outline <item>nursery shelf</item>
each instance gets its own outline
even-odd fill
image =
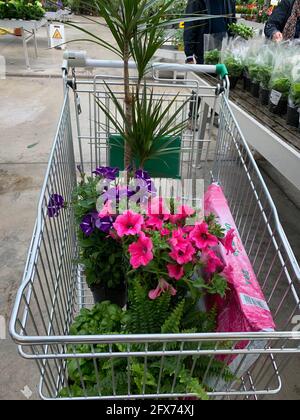
[[[262,155],[270,163],[300,191],[299,165],[300,163],[300,134],[298,130],[293,128],[286,123],[285,119],[271,113],[267,107],[260,105],[258,101],[249,93],[244,91],[239,83],[235,90],[230,92],[231,103],[235,116],[249,145]],[[208,85],[215,85],[216,81],[212,76],[206,75],[201,75],[201,80]]]

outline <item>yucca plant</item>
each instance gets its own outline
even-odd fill
[[[148,136],[147,147],[141,154],[141,147],[134,143],[142,141],[138,135],[133,133],[137,126],[136,121],[141,122],[145,115],[151,118],[151,134],[157,133],[162,122],[157,113],[157,103],[152,101],[146,111],[144,102],[145,98],[144,92],[140,93],[142,81],[149,70],[149,66],[156,52],[165,43],[165,28],[170,25],[176,25],[183,21],[198,21],[212,17],[205,14],[199,14],[187,17],[174,14],[174,0],[167,0],[163,3],[159,0],[95,0],[95,8],[104,19],[106,24],[110,30],[116,45],[112,45],[89,31],[74,24],[68,24],[78,29],[91,38],[83,40],[95,43],[118,55],[124,63],[124,95],[125,111],[120,113],[124,122],[117,128],[126,127],[119,132],[124,136],[125,144],[125,167],[132,163],[136,149],[139,149],[139,159],[143,156],[141,164],[146,160],[146,150],[150,151],[153,158],[153,147],[149,144],[150,138],[146,132],[141,133]],[[131,58],[135,61],[139,78],[133,90],[130,85],[130,78],[129,65]],[[165,119],[164,124],[169,130],[176,119],[172,115],[169,120],[167,114],[162,110]],[[112,94],[111,98],[117,109],[123,109],[123,103]],[[106,110],[106,114],[111,122],[115,125],[115,120],[103,103],[102,108]],[[179,127],[175,126],[169,133],[177,132]],[[158,147],[155,152],[156,156],[163,151]],[[166,149],[166,144],[161,144],[162,149]],[[155,140],[156,136],[151,139],[153,144]],[[154,7],[159,3],[161,7]],[[143,114],[138,115],[139,111]]]
[[[127,116],[121,103],[107,85],[109,94],[113,101],[121,118],[120,122],[114,117],[104,103],[97,99],[97,104],[105,114],[121,137],[125,142],[119,141],[117,145],[120,149],[124,149],[124,142],[131,153],[130,164],[143,168],[146,162],[151,159],[163,160],[166,155],[179,151],[177,147],[172,147],[173,139],[177,136],[181,134],[186,124],[186,121],[178,119],[186,103],[185,101],[181,106],[173,108],[177,99],[177,95],[163,108],[164,99],[162,95],[156,99],[153,90],[148,91],[146,84],[144,84],[141,90],[131,103],[131,121],[125,129],[121,122],[127,120]]]

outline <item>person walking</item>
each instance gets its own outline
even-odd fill
[[[194,17],[198,14],[202,15],[206,14],[210,16],[221,16],[217,18],[209,18],[204,20],[185,22],[184,40],[186,59],[186,64],[204,64],[205,44],[205,36],[209,34],[208,50],[219,49],[221,51],[223,39],[230,34],[229,27],[230,24],[236,22],[236,0],[188,0],[186,12],[187,17]],[[201,98],[197,97],[197,93],[193,90],[190,105],[189,120],[187,128],[192,131],[198,131],[199,110],[201,105]]]
[[[229,32],[229,24],[236,22],[235,14],[236,8],[236,0],[188,0],[186,12],[187,17],[196,17],[193,15],[202,14],[221,16],[220,18],[213,18],[205,20],[193,21],[185,23],[184,39],[186,59],[186,63],[192,63],[203,64],[204,60],[205,44],[204,40],[206,35],[210,35],[209,49],[221,49],[223,40]]]
[[[274,10],[267,23],[265,27],[265,33],[266,37],[276,42],[286,41],[291,40],[296,38],[300,38],[300,0],[282,0],[280,4]]]

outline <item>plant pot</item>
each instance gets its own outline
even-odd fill
[[[90,289],[93,295],[94,301],[95,304],[100,303],[104,301],[110,301],[110,302],[119,306],[123,308],[127,302],[127,295],[125,285],[122,285],[116,288],[108,288],[107,286],[97,285],[98,284],[91,286]]]
[[[251,84],[251,91],[252,95],[256,98],[259,98],[259,94],[260,84],[257,82],[252,81]]]
[[[267,89],[260,86],[259,92],[259,96],[260,102],[262,105],[267,106],[269,103],[270,94],[270,90]]]
[[[294,127],[298,128],[299,126],[299,108],[288,105],[287,110],[287,124]]]
[[[166,178],[179,179],[181,178],[180,174],[181,166],[180,153],[182,140],[180,136],[173,137],[170,143],[171,137],[163,137],[156,140],[157,147],[159,147],[161,142],[167,142],[168,144],[166,148],[171,150],[170,152],[165,154],[161,160],[154,159],[150,159],[145,163],[144,168],[149,173],[152,178]],[[120,135],[110,135],[108,140],[109,142],[109,166],[114,167],[118,167],[122,172],[124,169],[124,138]],[[132,163],[138,168],[140,167],[140,162],[136,161]]]
[[[250,92],[251,90],[251,80],[248,74],[246,73],[245,72],[243,79],[243,84],[244,90],[245,90]]]
[[[235,89],[239,80],[239,77],[235,77],[231,76],[229,77],[230,81],[230,87],[231,89]]]
[[[277,115],[285,115],[287,112],[288,101],[287,97],[283,96],[282,93],[272,90],[270,94],[269,107],[270,112]]]

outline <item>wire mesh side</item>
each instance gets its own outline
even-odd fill
[[[247,146],[242,137],[227,100],[224,96],[221,101],[220,116],[220,128],[218,136],[215,165],[213,171],[213,179],[220,183],[223,188],[243,243],[272,313],[278,331],[292,331],[294,327],[293,319],[300,314],[300,289],[299,268],[293,257],[288,241],[282,232],[282,228],[277,218],[277,213],[266,186]]]
[[[92,304],[85,292],[81,276],[78,272],[75,224],[71,208],[64,210],[58,218],[48,219],[47,207],[51,194],[62,194],[68,202],[76,183],[76,174],[72,139],[69,103],[66,97],[39,207],[39,215],[23,285],[19,294],[14,316],[16,323],[13,327],[24,340],[18,338],[23,356],[37,360],[42,377],[41,394],[45,399],[59,398],[62,389],[66,390],[66,398],[123,398],[128,399],[156,397],[161,398],[176,398],[193,394],[187,388],[181,393],[176,391],[180,362],[186,357],[192,372],[196,358],[206,358],[205,371],[201,373],[203,382],[208,383],[210,389],[209,395],[214,398],[257,398],[261,395],[272,395],[281,389],[280,370],[284,368],[284,363],[277,364],[278,352],[284,358],[286,352],[297,351],[298,341],[281,338],[280,343],[259,338],[247,338],[251,342],[248,348],[237,350],[236,345],[241,342],[241,337],[232,340],[228,349],[228,340],[215,334],[211,338],[183,336],[179,339],[173,338],[141,341],[136,339],[127,342],[127,337],[120,337],[117,350],[114,342],[105,341],[105,337],[79,337],[76,343],[68,336],[69,328],[80,307]],[[211,108],[205,109],[203,100],[200,110],[199,131],[188,132],[187,149],[183,163],[197,176],[202,176],[211,165],[211,158],[216,147],[216,163],[213,171],[215,179],[222,184],[246,248],[265,293],[279,330],[291,331],[293,317],[299,314],[299,287],[287,250],[287,245],[280,237],[266,193],[226,101],[225,97],[221,102],[218,139],[211,140],[215,134],[215,129],[206,143],[208,130],[212,129],[214,121],[209,119]],[[95,105],[95,84],[82,84],[80,93],[86,95],[87,101],[82,103],[83,114],[76,114],[83,154],[83,163],[87,163],[92,170],[97,164],[107,164],[108,149],[106,129],[113,130],[109,124],[103,132],[102,117]],[[215,375],[212,368],[217,355],[233,366],[233,379],[225,383],[222,372]],[[151,386],[146,382],[150,358],[157,359],[158,368],[157,384]],[[170,383],[163,389],[160,383],[161,374],[170,360],[175,364]],[[139,393],[134,390],[133,361],[142,369]],[[109,388],[102,390],[100,373],[104,363],[108,371]],[[124,363],[122,387],[116,377],[115,363]],[[80,385],[80,391],[75,396],[70,371],[75,372]],[[96,386],[91,390],[85,377],[86,367],[96,380]],[[98,94],[107,100],[100,83]],[[191,98],[191,91],[181,93],[186,99]],[[189,113],[190,105],[187,101],[185,116]],[[30,345],[26,346],[26,338],[30,339]],[[124,380],[127,388],[124,393]],[[120,84],[118,92],[122,95]],[[195,113],[196,97],[193,107]],[[173,348],[169,350],[170,340]]]
[[[76,278],[76,266],[75,261],[77,254],[75,223],[72,206],[67,205],[72,202],[72,193],[76,184],[76,169],[73,146],[69,99],[68,94],[66,94],[57,132],[54,143],[40,199],[38,210],[38,215],[28,260],[21,289],[18,294],[16,304],[12,315],[11,332],[25,337],[30,336],[42,336],[63,335],[67,334],[74,315],[77,295],[74,279]],[[56,217],[49,217],[49,203],[53,194],[60,194],[65,199],[65,208],[57,212]]]
[[[207,174],[207,162],[213,160],[213,149],[210,144],[215,140],[212,132],[217,100],[214,88],[201,87],[196,81],[186,81],[182,84],[174,84],[167,81],[159,82],[148,82],[147,96],[153,95],[155,101],[162,100],[162,110],[167,108],[172,102],[172,106],[166,115],[166,119],[183,107],[174,121],[174,125],[185,122],[187,127],[181,132],[180,176],[185,179],[195,178],[197,170],[201,169],[203,178],[206,170]],[[122,119],[112,99],[111,91],[124,107],[124,87],[121,80],[103,80],[102,76],[95,77],[94,84],[78,81],[75,96],[75,101],[80,100],[82,113],[76,111],[80,160],[86,172],[90,173],[95,167],[109,164],[109,138],[113,135],[118,134],[115,127],[98,105],[99,102],[104,105],[110,110],[110,114],[122,125]],[[210,109],[205,105],[208,99],[211,103]]]

